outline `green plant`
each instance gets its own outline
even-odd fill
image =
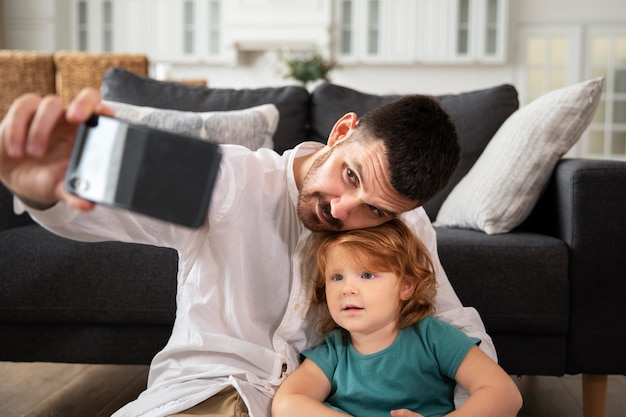
[[[304,57],[283,58],[286,68],[285,78],[291,78],[296,80],[305,85],[309,82],[319,80],[329,81],[329,72],[337,66],[332,60],[328,60],[318,53],[315,53]]]

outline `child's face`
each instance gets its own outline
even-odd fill
[[[398,319],[402,300],[409,291],[408,284],[402,284],[400,279],[394,272],[370,270],[362,266],[366,264],[367,254],[346,253],[347,249],[335,246],[329,250],[326,260],[325,283],[325,288],[328,307],[333,320],[341,327],[349,331],[353,338],[357,336],[396,335],[398,327]]]

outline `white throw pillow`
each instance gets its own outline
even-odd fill
[[[204,139],[209,139],[222,144],[235,144],[245,146],[252,150],[256,150],[262,147],[273,148],[273,138],[279,119],[279,113],[274,104],[266,104],[242,110],[206,112],[194,112],[160,109],[149,107],[137,106],[119,102],[105,101],[106,104],[114,109],[116,117],[133,123],[145,125],[154,128],[172,131],[179,133]]]
[[[576,143],[591,121],[599,103],[604,78],[597,78],[547,93],[518,110],[507,119],[496,133],[470,171],[453,189],[442,205],[435,222],[435,226],[457,227],[481,230],[489,234],[506,233],[521,224],[530,213],[547,183],[558,160]]]

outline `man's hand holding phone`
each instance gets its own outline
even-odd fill
[[[124,208],[190,227],[199,227],[205,219],[221,156],[219,146],[214,143],[128,124],[106,116],[113,116],[113,111],[101,102],[100,93],[93,89],[84,89],[66,110],[60,98],[54,95],[42,98],[32,94],[25,95],[16,100],[0,125],[0,180],[16,195],[32,208],[44,209],[62,201],[79,210],[88,211],[97,203]],[[103,115],[102,123],[98,123],[94,115]],[[92,118],[91,126],[87,123]]]
[[[100,93],[93,89],[84,89],[66,110],[60,98],[56,96],[39,97],[33,94],[24,95],[16,100],[0,125],[0,180],[15,194],[35,208],[49,207],[62,200],[79,210],[90,210],[95,204],[72,195],[65,190],[64,181],[67,166],[72,150],[79,124],[87,120],[93,113],[112,115],[113,111],[102,103]]]

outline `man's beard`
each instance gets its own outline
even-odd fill
[[[312,194],[300,194],[297,207],[297,213],[304,226],[314,232],[318,232],[332,230],[341,230],[343,227],[343,222],[340,220],[333,217],[330,212],[331,208],[329,203],[323,202],[323,196],[317,192]],[[321,220],[318,211],[324,217],[325,221]]]
[[[305,226],[312,231],[317,232],[332,230],[341,230],[343,227],[343,222],[335,218],[331,215],[331,210],[330,203],[326,201],[323,195],[317,192],[310,192],[309,189],[317,176],[320,167],[330,156],[332,152],[332,147],[330,150],[316,159],[303,180],[303,184],[298,199],[297,212],[298,216]],[[318,211],[323,216],[325,221],[321,220]]]

